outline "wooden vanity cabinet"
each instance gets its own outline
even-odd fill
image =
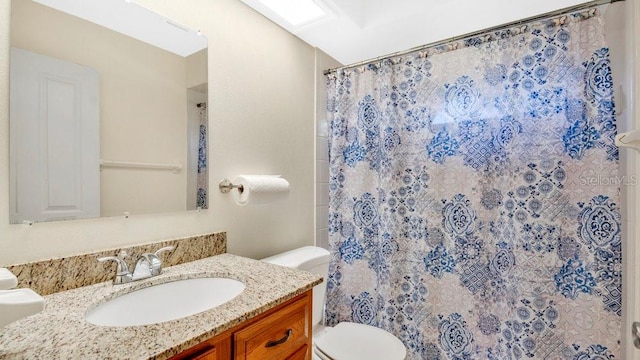
[[[311,321],[312,311],[312,289],[304,293],[219,335],[203,342],[171,358],[171,360],[181,360],[185,359],[204,360],[311,360],[312,325]]]
[[[225,333],[203,342],[171,358],[171,360],[183,359],[198,360],[225,360],[232,359],[231,340],[230,334]]]

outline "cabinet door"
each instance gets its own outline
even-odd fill
[[[303,298],[235,333],[234,338],[235,358],[245,360],[286,359],[296,354],[298,350],[309,343],[311,334],[309,335],[311,306],[308,296]],[[296,360],[301,357],[291,357]]]
[[[197,360],[218,360],[216,349],[215,347],[209,347],[211,348],[206,348],[202,350],[202,352],[192,355],[194,356],[190,359]]]
[[[287,360],[304,360],[311,359],[311,358],[308,353],[310,347],[307,345],[305,345],[302,347],[297,351],[286,359]]]
[[[222,336],[216,337],[201,343],[169,359],[171,360],[231,360],[231,337],[227,334],[223,334]]]

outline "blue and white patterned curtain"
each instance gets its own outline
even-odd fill
[[[593,10],[492,33],[359,68],[344,70],[329,76],[330,162],[330,241],[331,259],[326,312],[328,325],[348,320],[384,328],[399,337],[409,350],[409,359],[612,359],[620,357],[622,270],[619,200],[618,154],[613,139],[616,132],[609,52],[604,40],[602,18],[597,10]]]
[[[207,199],[208,181],[208,171],[207,163],[208,157],[207,136],[208,120],[207,103],[200,103],[199,120],[199,137],[198,152],[197,175],[197,184],[196,205],[198,208],[207,209],[208,207]]]

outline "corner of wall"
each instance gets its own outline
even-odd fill
[[[610,56],[614,81],[618,132],[624,132],[640,127],[638,102],[640,97],[637,91],[640,81],[640,75],[634,66],[638,60],[637,48],[640,31],[638,23],[640,19],[640,10],[634,1],[623,1],[606,6],[604,13],[606,36],[610,51]],[[621,339],[622,358],[629,359],[640,359],[640,352],[633,346],[634,339],[631,332],[632,323],[640,319],[640,309],[637,301],[640,297],[640,288],[636,285],[637,274],[640,274],[640,262],[636,259],[640,258],[640,248],[635,244],[638,236],[638,212],[637,205],[640,201],[640,195],[637,182],[640,169],[637,164],[640,160],[638,152],[634,149],[620,148],[620,165],[619,176],[625,186],[621,186],[621,198],[634,200],[621,202],[620,207],[623,223],[622,231],[623,247],[623,305]]]
[[[315,103],[316,110],[315,117],[315,165],[315,226],[315,245],[329,249],[328,234],[329,196],[329,167],[328,134],[327,129],[328,123],[326,105],[327,101],[326,82],[325,70],[338,67],[342,65],[327,54],[316,48],[315,57],[315,74],[316,72]]]

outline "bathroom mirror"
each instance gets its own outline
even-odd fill
[[[10,223],[67,220],[85,218],[185,211],[207,207],[207,38],[198,32],[157,14],[129,0],[11,0],[10,127]]]

